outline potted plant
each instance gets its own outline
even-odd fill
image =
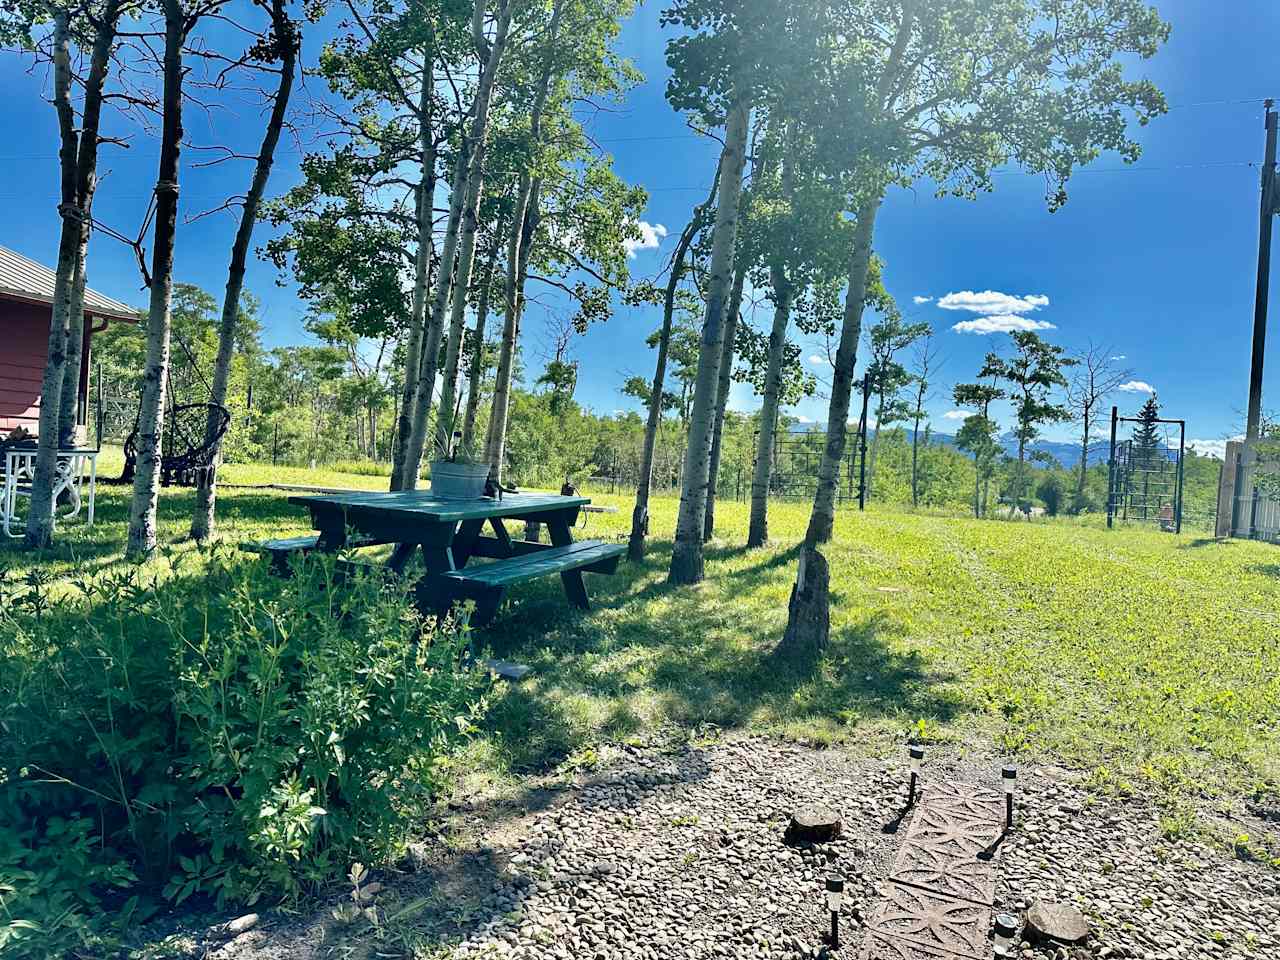
[[[489,474],[489,465],[477,457],[462,445],[460,432],[455,432],[451,442],[437,448],[437,454],[430,465],[431,494],[441,499],[456,500],[480,499],[484,494],[486,480]]]

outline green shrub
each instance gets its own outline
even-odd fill
[[[138,571],[80,586],[79,597],[52,603],[40,598],[47,584],[9,585],[0,600],[0,857],[0,918],[17,944],[39,935],[87,939],[96,934],[81,919],[140,893],[144,907],[158,893],[176,904],[198,894],[222,902],[251,903],[263,897],[291,897],[344,873],[351,860],[375,862],[395,855],[448,771],[449,758],[473,728],[487,681],[457,667],[466,629],[429,629],[414,611],[403,586],[366,573],[342,577],[332,557],[301,562],[287,581],[219,549],[208,553],[200,572],[173,569],[161,582],[146,582]]]

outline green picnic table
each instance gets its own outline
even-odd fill
[[[570,603],[586,610],[589,604],[583,573],[613,574],[626,547],[596,540],[574,541],[572,531],[582,508],[591,502],[587,497],[544,494],[515,494],[465,501],[438,499],[428,492],[406,491],[385,493],[363,492],[289,497],[289,502],[309,509],[315,536],[272,541],[257,545],[283,567],[292,553],[312,550],[335,552],[349,547],[393,543],[397,545],[388,562],[389,568],[400,573],[415,553],[420,552],[426,573],[415,589],[423,612],[441,613],[460,600],[472,599],[477,606],[472,622],[480,626],[492,619],[509,586],[558,572]],[[507,529],[506,521],[540,524],[547,528],[551,544],[515,538]],[[491,562],[470,564],[477,557]]]

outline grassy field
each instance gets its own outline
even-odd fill
[[[1259,543],[1229,543],[1137,530],[1106,531],[1095,524],[984,522],[879,509],[841,514],[829,549],[834,604],[831,651],[813,663],[783,662],[772,653],[782,629],[807,505],[776,504],[770,521],[775,544],[759,552],[745,550],[746,505],[724,503],[718,539],[710,545],[705,583],[675,590],[664,584],[670,541],[657,538],[645,563],[590,582],[595,608],[584,615],[566,606],[557,581],[523,586],[481,639],[497,654],[532,665],[532,677],[500,694],[472,756],[471,776],[498,780],[563,764],[589,763],[600,738],[624,738],[658,725],[676,725],[697,737],[728,728],[751,728],[891,750],[911,731],[930,740],[985,740],[1025,757],[1052,756],[1086,770],[1101,788],[1151,791],[1173,806],[1250,795],[1277,796],[1280,764],[1280,551]],[[67,524],[44,566],[57,577],[79,577],[120,567],[127,490],[100,488],[97,526]],[[305,531],[306,517],[276,490],[226,488],[219,498],[222,536],[232,540]],[[230,466],[223,475],[229,483],[277,482],[379,488],[386,480],[374,476]],[[190,492],[164,491],[160,528],[170,556],[192,550],[184,541]],[[628,523],[628,497],[601,495],[596,501],[619,507],[617,514],[592,515],[580,536],[617,537]],[[11,543],[0,546],[0,562],[22,577],[34,560]],[[663,536],[674,527],[675,500],[656,501],[652,528]]]

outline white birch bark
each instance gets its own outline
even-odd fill
[[[703,578],[703,537],[714,405],[723,345],[724,328],[723,317],[732,274],[751,103],[741,95],[729,113],[719,175],[720,188],[712,250],[710,279],[694,393],[679,512],[668,581],[677,584],[695,583]]]
[[[479,205],[483,188],[488,142],[490,108],[497,74],[508,36],[513,0],[500,0],[494,36],[488,47],[488,56],[477,87],[469,145],[468,168],[466,177],[456,269],[452,285],[449,324],[440,400],[437,412],[436,438],[438,447],[448,445],[454,431],[458,365],[479,224]],[[477,28],[477,41],[481,35]]]
[[[150,297],[147,327],[147,350],[142,381],[142,398],[137,429],[137,464],[134,478],[126,556],[138,560],[150,554],[157,544],[157,511],[164,422],[164,398],[169,369],[173,259],[177,217],[179,161],[182,136],[182,46],[185,39],[185,16],[179,0],[164,0],[165,40],[163,59],[163,114],[161,148],[156,188],[156,208],[152,256]]]
[[[433,248],[432,225],[433,201],[436,182],[436,154],[432,116],[432,93],[434,86],[434,63],[430,50],[423,50],[424,64],[418,107],[420,168],[417,207],[418,243],[415,260],[415,276],[412,296],[410,322],[405,348],[405,369],[396,429],[396,439],[390,490],[412,489],[416,482],[406,485],[404,475],[412,435],[417,421],[416,414],[421,397],[420,380],[424,359],[424,341],[428,295]],[[429,406],[431,397],[428,393],[425,402]]]
[[[773,455],[781,392],[783,362],[793,291],[784,267],[779,262],[770,267],[774,304],[774,316],[770,334],[766,376],[752,477],[748,540],[748,548],[762,547],[768,540],[768,502],[772,475]]]
[[[210,403],[216,407],[225,407],[248,252],[261,201],[267,185],[284,122],[295,74],[297,42],[293,26],[286,14],[283,0],[272,0],[273,29],[280,45],[280,76],[274,100],[233,244],[219,327],[219,340],[210,392]],[[212,469],[198,475],[190,531],[192,538],[203,541],[215,533],[216,471],[221,459],[222,438],[217,438],[215,446]],[[213,442],[220,419],[216,411],[211,409],[206,428],[206,442]]]
[[[59,423],[76,262],[82,228],[81,212],[76,202],[76,176],[78,141],[72,104],[71,31],[69,12],[64,8],[54,10],[53,58],[54,80],[54,104],[59,120],[61,200],[58,208],[62,220],[45,369],[42,377],[38,448],[32,486],[31,502],[25,532],[25,545],[30,548],[44,548],[52,542],[54,504],[53,491],[56,478]]]
[[[633,563],[643,560],[648,529],[648,506],[650,497],[657,435],[662,417],[662,402],[672,326],[676,291],[685,269],[685,261],[695,236],[701,229],[718,187],[718,178],[706,202],[695,208],[689,222],[682,232],[673,255],[664,298],[663,320],[659,333],[655,371],[650,388],[650,400],[643,440],[637,490],[628,547],[628,557]]]
[[[746,277],[746,264],[739,264],[736,269],[725,320],[723,347],[718,378],[709,466],[707,500],[704,515],[703,539],[708,542],[714,534],[718,481],[727,404],[731,387],[736,338]]]

